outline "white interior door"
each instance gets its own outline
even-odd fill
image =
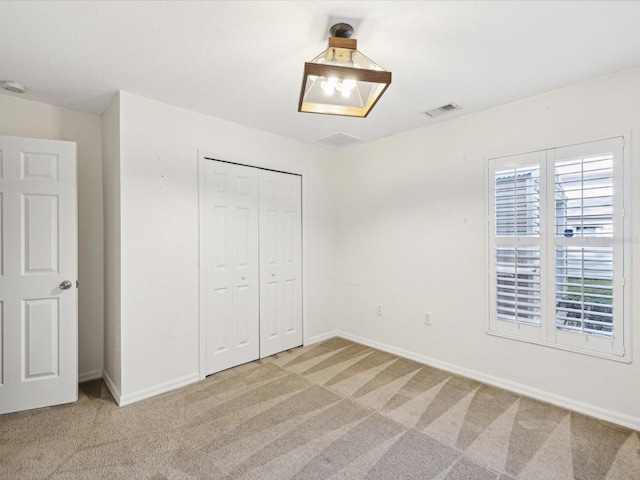
[[[303,340],[302,329],[301,205],[301,176],[268,171],[260,171],[260,354],[261,358],[301,345]]]
[[[77,222],[76,143],[0,136],[0,414],[76,401],[78,389],[77,341]]]
[[[259,190],[257,169],[207,159],[204,166],[204,242],[204,287],[206,375],[257,359],[259,355],[259,333],[258,222],[258,208]]]

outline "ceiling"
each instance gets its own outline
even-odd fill
[[[506,103],[616,71],[640,66],[640,2],[590,1],[228,1],[0,1],[0,80],[13,80],[25,84],[29,91],[21,97],[90,113],[100,113],[118,89],[316,145],[329,146],[319,140],[338,135],[354,142],[367,142]],[[325,49],[330,25],[344,20],[354,25],[359,50],[392,73],[392,84],[366,119],[298,113],[297,108],[304,64]],[[431,120],[422,112],[453,102],[463,108]]]

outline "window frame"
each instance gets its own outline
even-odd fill
[[[509,155],[488,157],[486,170],[487,232],[488,323],[486,333],[492,335],[623,362],[631,363],[631,306],[630,283],[631,250],[627,236],[630,229],[631,178],[628,145],[629,134],[601,138]],[[591,334],[567,331],[556,327],[556,247],[565,245],[581,245],[585,248],[592,246],[611,246],[613,250],[613,303],[614,309],[613,332],[610,338]],[[611,237],[581,237],[577,242],[558,236],[556,230],[555,163],[567,159],[571,156],[584,158],[602,151],[603,145],[609,145],[613,154],[613,233]],[[540,253],[540,325],[498,319],[498,274],[496,268],[496,247],[504,245],[516,247],[538,245]],[[518,236],[517,227],[513,237],[498,237],[496,227],[496,171],[537,166],[539,170],[539,213],[540,223],[538,236]]]

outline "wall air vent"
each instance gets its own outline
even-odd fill
[[[354,144],[362,142],[361,140],[355,137],[342,133],[338,133],[328,137],[318,140],[318,142],[335,148],[339,148]]]
[[[450,103],[445,105],[432,109],[428,111],[424,112],[424,115],[430,118],[436,117],[452,111],[461,109],[463,108],[454,103]]]

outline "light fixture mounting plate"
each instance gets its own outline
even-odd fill
[[[346,38],[350,38],[354,31],[353,27],[346,23],[337,23],[331,27],[330,32],[331,36],[333,37]]]

